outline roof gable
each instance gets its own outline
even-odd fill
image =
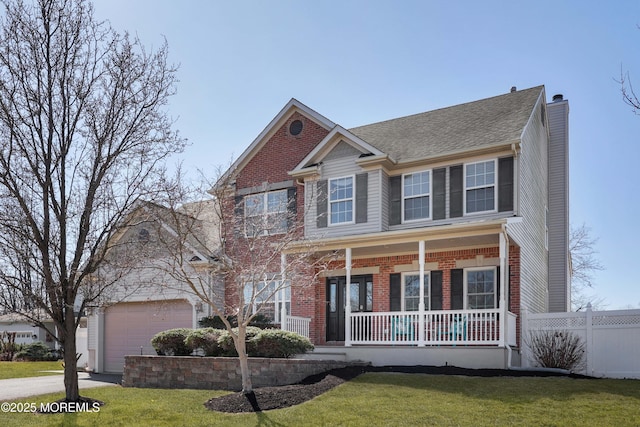
[[[311,109],[297,100],[292,98],[280,111],[239,157],[234,162],[231,166],[218,180],[215,186],[223,185],[232,181],[232,176],[236,175],[250,162],[269,140],[272,135],[282,127],[291,116],[297,113],[301,114],[328,131],[335,127],[335,123]]]
[[[296,167],[293,171],[293,174],[309,166],[321,162],[339,143],[345,143],[351,146],[356,150],[363,154],[376,155],[385,155],[382,151],[340,126],[336,125],[333,129]]]

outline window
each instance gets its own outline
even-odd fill
[[[353,223],[354,187],[354,177],[342,177],[344,178],[331,179],[329,182],[329,202],[330,224],[340,224]]]
[[[276,191],[249,195],[245,197],[245,231],[247,236],[256,236],[283,233],[287,231],[287,190]]]
[[[419,309],[420,283],[419,273],[405,273],[403,279],[403,293],[402,302],[404,311],[416,311]],[[430,298],[430,280],[429,282],[430,274],[425,272],[424,281],[424,301],[426,310],[430,309],[429,296]]]
[[[409,221],[430,218],[430,195],[431,191],[430,178],[430,171],[407,174],[403,175],[403,217],[405,221]]]
[[[287,313],[290,313],[291,293],[291,288],[286,282],[283,286],[281,280],[275,280],[262,281],[255,284],[252,282],[245,283],[244,291],[245,307],[245,313],[249,314],[258,312],[268,318],[277,323],[281,321],[281,311],[284,303]],[[284,300],[282,300],[281,290],[284,288]]]
[[[465,274],[467,295],[467,309],[491,309],[496,307],[496,268],[484,268],[482,269],[471,269],[465,270]]]
[[[465,165],[465,184],[466,214],[495,210],[496,190],[496,160],[473,163]]]

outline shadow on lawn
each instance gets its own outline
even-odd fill
[[[367,384],[394,385],[413,388],[427,391],[432,390],[443,392],[460,394],[471,397],[512,402],[516,400],[527,401],[550,398],[560,401],[572,399],[572,395],[590,393],[605,393],[633,398],[640,400],[640,380],[623,380],[603,379],[573,374],[563,374],[555,372],[515,370],[481,369],[468,369],[453,367],[426,367],[422,366],[408,367],[401,366],[395,367],[386,367],[368,367],[366,372],[379,373],[429,374],[427,378],[422,375],[409,376],[379,375],[366,375],[358,377],[357,382]]]

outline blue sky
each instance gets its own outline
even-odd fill
[[[178,129],[191,144],[182,157],[186,168],[200,169],[213,178],[215,168],[240,155],[292,96],[336,123],[348,128],[502,94],[515,85],[520,89],[545,84],[549,102],[554,94],[561,93],[570,103],[570,214],[573,225],[586,224],[598,241],[596,248],[605,270],[597,273],[593,293],[606,300],[606,309],[640,308],[640,284],[635,275],[640,233],[638,190],[633,172],[639,165],[640,120],[622,100],[618,82],[621,72],[629,72],[640,90],[640,2],[623,0],[614,2],[541,0],[534,2],[490,1],[232,1],[95,0],[96,17],[109,20],[115,29],[135,33],[150,47],[161,45],[163,35],[169,42],[171,61],[180,65],[178,93],[168,106]]]

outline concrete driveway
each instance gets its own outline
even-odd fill
[[[56,375],[11,379],[0,380],[0,401],[8,401],[33,396],[64,391],[64,375]],[[121,384],[121,375],[99,374],[92,374],[83,372],[79,372],[79,389],[83,389]]]

